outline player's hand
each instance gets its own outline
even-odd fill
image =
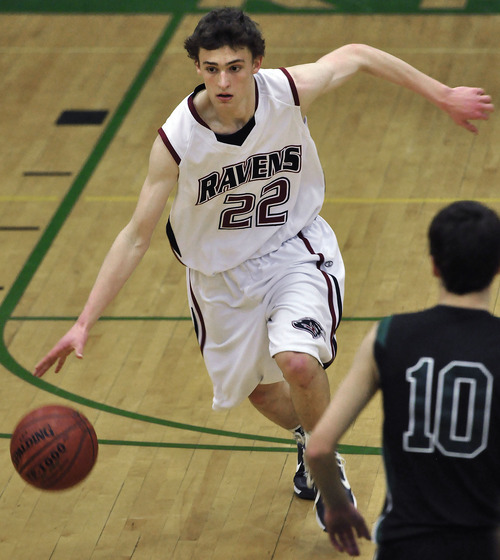
[[[476,134],[478,131],[477,127],[470,122],[470,120],[487,120],[494,109],[491,96],[485,94],[484,90],[480,88],[463,87],[451,88],[444,102],[444,110],[448,113],[455,123]]]
[[[325,505],[325,525],[331,542],[335,549],[340,552],[345,552],[352,556],[359,556],[360,552],[355,536],[355,532],[358,538],[364,538],[371,540],[370,532],[363,517],[353,505],[349,503],[345,508],[332,510]]]
[[[77,358],[83,359],[83,350],[88,337],[88,332],[77,324],[75,324],[59,341],[41,361],[35,366],[34,375],[41,378],[47,370],[51,368],[53,364],[57,362],[55,370],[55,374],[59,372],[63,366],[68,356],[74,351]]]

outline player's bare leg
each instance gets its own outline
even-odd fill
[[[305,437],[304,431],[300,425],[300,421],[293,405],[290,393],[290,388],[286,380],[278,383],[266,384],[258,385],[249,397],[249,399],[253,406],[266,417],[278,425],[290,431],[293,435],[297,442],[297,465],[293,480],[294,491],[297,496],[303,499],[310,500],[314,500],[316,495],[315,491],[310,485],[304,461]]]
[[[295,410],[290,394],[290,388],[287,382],[284,381],[276,383],[258,385],[248,398],[253,406],[267,418],[278,425],[288,430],[292,430],[300,424],[300,421]]]
[[[325,371],[319,362],[312,356],[304,353],[290,352],[281,352],[276,355],[275,359],[283,374],[290,388],[290,397],[301,424],[306,432],[311,431],[327,407],[330,399],[330,391],[329,382]]]
[[[328,378],[324,369],[316,359],[308,354],[293,352],[283,352],[276,355],[275,359],[283,374],[290,388],[290,397],[302,427],[306,433],[312,430],[326,409],[330,399],[330,390]],[[324,508],[320,495],[315,493],[315,489],[308,489],[308,478],[307,467],[300,456],[303,452],[307,437],[305,434],[303,440],[297,437],[299,453],[299,461],[294,479],[294,491],[300,498],[311,499],[315,495],[316,515],[319,524],[324,530]],[[345,460],[337,454],[337,463],[342,481],[348,497],[355,506],[356,501],[346,476],[344,466]]]

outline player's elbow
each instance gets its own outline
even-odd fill
[[[144,254],[149,247],[151,239],[150,229],[143,227],[133,219],[132,219],[126,227],[122,230],[121,234],[124,238],[128,247],[135,253]]]
[[[358,70],[365,70],[369,67],[369,63],[370,59],[373,55],[374,48],[366,44],[358,43],[351,43],[343,46],[345,56],[348,57],[354,67]]]

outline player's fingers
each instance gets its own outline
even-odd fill
[[[342,552],[344,551],[344,549],[340,542],[335,535],[336,534],[330,533],[329,532],[329,537],[331,542],[333,546],[337,551]]]
[[[488,120],[493,109],[489,110],[487,105],[482,105],[477,108],[477,110],[469,117],[475,119]]]
[[[371,535],[369,530],[365,522],[363,521],[356,527],[358,537],[361,538],[366,538],[367,540],[371,540]]]
[[[46,370],[41,364],[37,364],[35,367],[33,374],[34,376],[39,378],[42,377]]]
[[[491,96],[490,96],[485,95],[480,97],[480,101],[482,105],[483,110],[485,110],[489,112],[493,112],[495,108],[493,102],[492,104],[492,100]]]
[[[51,367],[55,360],[55,358],[51,359],[47,357],[46,357],[40,361],[35,367],[34,374],[37,377],[42,377],[47,370]]]
[[[62,368],[66,360],[67,354],[60,356],[55,369],[55,373],[58,373]]]
[[[476,126],[470,122],[466,120],[464,120],[458,123],[459,124],[469,131],[475,134],[479,133],[478,132],[478,130]]]
[[[352,556],[359,556],[359,549],[353,533],[351,530],[343,532],[339,535],[340,537],[341,545],[346,552]]]

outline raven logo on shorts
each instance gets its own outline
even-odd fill
[[[309,332],[314,339],[316,339],[322,336],[325,336],[324,330],[320,324],[315,320],[311,318],[306,317],[296,321],[292,321],[292,326],[299,330],[303,330]]]

